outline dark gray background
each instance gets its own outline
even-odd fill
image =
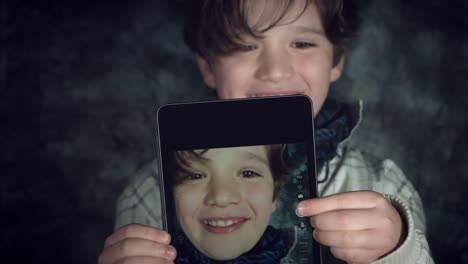
[[[51,1],[28,1],[2,0],[0,8],[0,141],[1,189],[0,261],[47,263],[95,263],[105,238],[113,229],[115,202],[132,173],[155,156],[155,109],[163,103],[195,100],[211,96],[202,84],[191,55],[181,41],[181,1]],[[467,196],[468,167],[465,161],[466,137],[468,130],[466,84],[468,80],[468,43],[467,24],[468,1],[373,0],[361,2],[364,21],[361,34],[348,56],[346,74],[332,89],[332,93],[349,98],[361,98],[365,101],[364,120],[354,143],[379,156],[393,159],[401,166],[420,192],[424,202],[428,223],[427,234],[435,260],[440,263],[468,263],[467,210],[464,200]]]

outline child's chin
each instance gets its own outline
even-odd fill
[[[257,243],[253,243],[253,241],[249,241],[239,242],[241,238],[232,238],[230,239],[228,238],[222,241],[211,241],[208,243],[204,243],[202,253],[212,259],[220,261],[232,260],[237,258],[243,254],[251,249]]]
[[[207,252],[207,254],[206,255],[212,259],[219,261],[226,261],[235,259],[242,255],[245,252],[241,252],[238,250],[233,249],[233,247],[232,246],[224,249],[218,248],[217,247],[216,252]]]

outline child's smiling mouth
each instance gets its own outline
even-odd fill
[[[238,229],[242,226],[242,224],[249,220],[249,218],[245,217],[231,217],[227,218],[215,218],[203,219],[202,222],[203,225],[205,230],[211,233],[220,234],[222,234],[229,233]]]

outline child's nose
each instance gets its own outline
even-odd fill
[[[289,79],[293,76],[293,68],[289,57],[287,51],[276,50],[270,49],[264,49],[258,58],[258,68],[256,72],[256,77],[263,81],[268,81],[276,83]]]
[[[207,187],[208,188],[206,197],[205,198],[205,202],[207,205],[224,207],[229,205],[238,203],[240,199],[240,192],[238,184],[234,181],[226,180],[214,180],[209,183]]]

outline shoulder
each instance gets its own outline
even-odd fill
[[[365,168],[366,169],[378,169],[381,165],[384,160],[372,154],[352,147],[344,146],[340,145],[337,149],[337,153],[335,157],[330,161],[330,166],[333,166],[335,168],[339,167],[340,169],[351,170],[355,169],[356,170]]]
[[[157,159],[147,163],[138,170],[130,177],[130,181],[119,198],[119,201],[128,198],[126,197],[130,197],[135,193],[139,193],[144,192],[148,189],[152,188],[156,186],[159,188],[159,181],[158,177],[159,171]]]
[[[337,155],[327,164],[321,169],[318,180],[327,178],[322,185],[330,187],[324,191],[330,194],[338,192],[361,190],[371,190],[383,193],[396,194],[401,187],[410,183],[402,171],[392,160],[386,159],[382,159],[371,154],[357,149],[344,146],[340,146],[337,150]],[[335,187],[330,189],[331,185]]]
[[[161,204],[158,175],[159,173],[157,161],[155,160],[146,164],[132,176],[130,182],[119,197],[117,204],[115,229],[124,225],[132,223],[136,223],[160,227],[161,225]]]

